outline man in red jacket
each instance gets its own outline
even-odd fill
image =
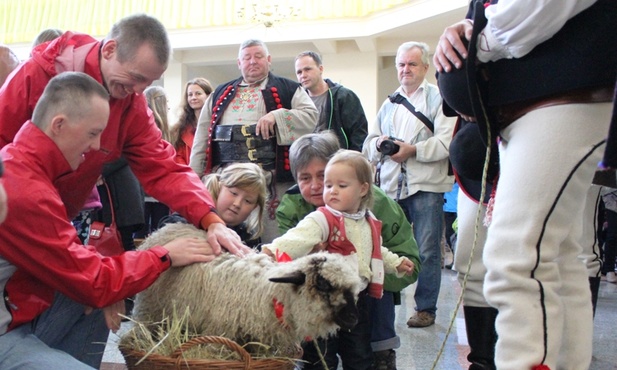
[[[206,242],[195,239],[184,238],[147,251],[127,252],[119,256],[103,257],[91,247],[82,245],[73,226],[66,217],[66,208],[55,185],[58,180],[74,172],[85,160],[86,154],[99,150],[102,133],[107,125],[109,114],[108,93],[100,84],[86,74],[78,72],[67,72],[54,77],[48,84],[33,113],[32,121],[26,122],[17,134],[14,141],[0,150],[6,169],[3,178],[4,189],[0,188],[0,222],[5,218],[7,205],[11,213],[0,227],[0,280],[5,304],[0,306],[0,369],[91,369],[86,363],[92,347],[86,336],[94,321],[101,320],[101,311],[92,311],[89,307],[105,307],[147,288],[163,272],[171,266],[181,266],[196,262],[207,262],[214,258],[214,251]],[[54,302],[54,309],[65,312],[50,322],[46,318],[56,290],[80,304],[78,310],[67,300]],[[119,321],[107,323],[113,328],[117,328]]]
[[[142,93],[153,81],[159,79],[167,68],[170,54],[170,44],[166,30],[158,20],[146,15],[134,15],[122,19],[115,24],[104,40],[98,41],[91,36],[69,32],[50,42],[39,45],[33,49],[31,58],[22,63],[0,89],[0,148],[12,142],[23,124],[31,118],[35,105],[51,78],[65,71],[78,71],[89,75],[106,88],[109,94],[109,119],[100,139],[100,148],[85,153],[83,162],[78,169],[55,179],[54,184],[66,209],[65,219],[73,219],[81,209],[85,200],[92,190],[104,164],[114,161],[122,156],[127,159],[132,170],[143,186],[146,192],[180,213],[191,223],[208,230],[208,241],[216,254],[220,253],[222,247],[236,254],[248,253],[249,249],[242,244],[237,234],[226,227],[214,209],[214,202],[199,179],[188,166],[179,165],[174,160],[175,152],[172,146],[163,140]],[[98,333],[97,342],[106,342],[107,332],[103,322],[100,326],[91,330]],[[103,352],[99,351],[98,358],[89,363],[97,368]],[[39,225],[29,224],[33,233]],[[55,311],[49,310],[49,316],[56,315]],[[63,318],[66,313],[56,312]],[[66,298],[59,294],[57,300]]]
[[[54,76],[65,71],[77,71],[87,73],[105,87],[111,96],[109,122],[101,138],[101,148],[86,155],[85,161],[78,170],[58,180],[57,186],[67,209],[67,216],[70,220],[78,213],[100,174],[103,165],[124,156],[147,193],[179,212],[194,224],[208,230],[210,243],[216,251],[222,246],[234,254],[244,249],[237,235],[225,226],[224,222],[216,215],[211,197],[189,167],[177,165],[173,159],[175,155],[173,147],[163,140],[142,93],[153,81],[159,79],[167,68],[170,52],[170,44],[165,28],[158,20],[146,15],[134,15],[122,19],[113,26],[111,31],[103,41],[98,41],[91,36],[69,32],[50,42],[39,45],[33,49],[31,58],[24,62],[0,90],[0,148],[11,142],[23,123],[30,119],[35,105],[48,82]]]

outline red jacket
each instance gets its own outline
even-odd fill
[[[189,165],[190,161],[191,151],[193,144],[195,136],[195,128],[187,125],[181,134],[181,138],[182,142],[176,150],[177,152],[175,160],[178,163],[186,165]]]
[[[104,164],[124,156],[147,193],[179,212],[195,225],[199,225],[202,218],[213,210],[215,205],[200,180],[189,167],[175,163],[175,152],[172,145],[163,140],[143,95],[133,94],[123,99],[110,98],[110,116],[108,125],[101,137],[101,151],[87,153],[85,161],[77,170],[58,179],[56,185],[67,209],[67,216],[71,219],[78,213],[94,186]],[[62,71],[80,71],[86,73],[104,85],[100,69],[99,52],[102,44],[90,36],[68,32],[58,39],[34,49],[31,58],[19,66],[12,78],[6,81],[0,90],[0,148],[12,142],[19,129],[31,116],[35,105],[49,80]],[[213,214],[215,221],[224,222]]]
[[[126,252],[120,256],[104,257],[94,251],[92,247],[82,245],[73,226],[66,217],[66,209],[54,184],[71,174],[70,166],[54,142],[32,123],[26,123],[15,137],[14,143],[4,147],[0,152],[4,160],[5,170],[3,181],[8,200],[9,215],[0,228],[0,286],[4,294],[4,304],[0,304],[0,335],[18,326],[31,321],[49,307],[53,299],[55,291],[59,291],[77,302],[94,307],[104,307],[137,293],[152,284],[159,275],[169,267],[168,251],[161,247],[139,252]]]

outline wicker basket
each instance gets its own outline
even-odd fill
[[[247,351],[234,341],[223,337],[213,336],[203,336],[194,338],[183,344],[168,357],[156,354],[151,354],[143,360],[141,359],[145,356],[145,352],[133,350],[124,346],[120,346],[120,350],[124,357],[128,370],[173,370],[182,369],[205,370],[276,370],[294,370],[294,364],[290,359],[274,358],[260,358],[254,359]],[[194,346],[202,344],[209,344],[214,343],[222,344],[226,346],[239,354],[242,361],[207,359],[183,359],[183,352]],[[301,350],[299,348],[298,357],[301,357]]]

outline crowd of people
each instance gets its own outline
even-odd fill
[[[610,0],[547,0],[534,5],[517,0],[471,0],[467,17],[445,29],[433,54],[437,85],[426,79],[431,60],[428,44],[418,41],[403,42],[396,51],[395,64],[399,85],[383,102],[376,117],[367,117],[356,93],[324,76],[324,62],[316,51],[303,51],[293,60],[297,81],[271,73],[269,47],[259,39],[244,40],[238,50],[239,78],[215,86],[201,76],[185,83],[177,122],[169,124],[168,91],[152,83],[166,72],[172,50],[166,29],[156,18],[139,13],[118,20],[102,41],[81,33],[49,29],[38,34],[29,58],[21,62],[9,48],[0,44],[0,279],[5,302],[0,311],[0,369],[99,369],[109,331],[117,331],[128,299],[149,286],[169,267],[208,262],[224,251],[235,254],[264,253],[279,261],[321,251],[343,254],[365,283],[357,301],[360,318],[355,328],[303,345],[303,368],[363,370],[397,370],[396,350],[402,345],[394,324],[401,291],[415,283],[415,311],[406,323],[411,330],[435,325],[446,243],[454,253],[453,266],[463,289],[463,308],[469,346],[469,369],[585,369],[590,367],[594,309],[601,275],[614,284],[617,229],[616,184],[592,185],[602,159],[610,126],[617,123],[614,105],[617,74],[617,45],[612,27],[617,4]],[[185,238],[145,251],[135,251],[135,243],[169,222],[187,222],[208,231],[208,242]],[[89,242],[89,227],[95,219],[118,224],[122,253],[103,257]]]

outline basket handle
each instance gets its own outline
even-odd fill
[[[217,336],[200,336],[192,339],[184,343],[177,349],[171,354],[171,358],[177,358],[177,366],[183,361],[181,357],[183,352],[194,346],[202,344],[216,343],[225,345],[236,352],[240,355],[244,363],[244,369],[249,370],[251,366],[251,355],[242,347],[234,341],[223,337]],[[179,369],[182,367],[178,366],[176,367]]]

